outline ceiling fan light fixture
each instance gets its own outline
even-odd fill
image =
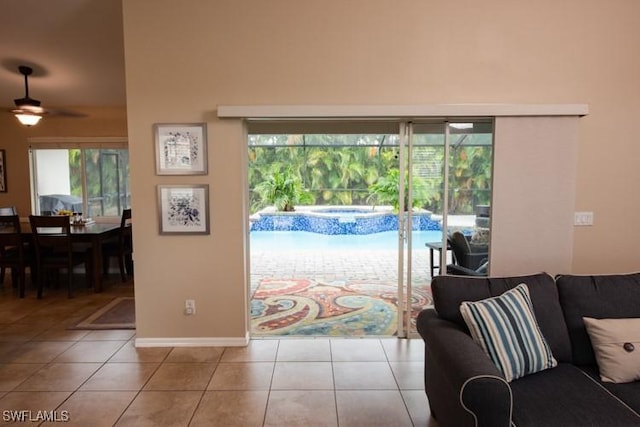
[[[23,98],[14,99],[15,108],[7,111],[13,113],[20,123],[25,126],[33,126],[40,122],[42,117],[49,114],[54,115],[72,117],[83,117],[87,115],[63,109],[46,109],[41,107],[40,101],[29,96],[29,88],[28,79],[33,73],[33,69],[27,66],[22,65],[17,68],[19,72],[24,78],[24,86],[25,92]]]
[[[42,117],[38,115],[21,112],[22,113],[19,113],[15,114],[15,116],[21,124],[27,126],[31,126],[35,125],[39,122]]]

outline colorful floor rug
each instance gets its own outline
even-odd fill
[[[100,309],[71,328],[72,329],[105,330],[106,329],[135,329],[135,301],[133,297],[117,297],[108,304]]]
[[[272,279],[266,278],[261,281],[251,301],[251,320],[252,336],[276,336],[291,335],[314,336],[383,336],[392,335],[397,332],[397,287],[391,284],[377,284],[353,281],[345,282],[339,281],[324,283],[308,279]],[[432,304],[431,292],[428,285],[413,288],[412,307],[413,319],[422,308]]]

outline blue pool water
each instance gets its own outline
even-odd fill
[[[290,250],[294,251],[303,250],[352,250],[356,249],[367,250],[397,250],[398,240],[397,231],[387,231],[370,234],[339,234],[333,235],[302,231],[251,231],[250,235],[251,243],[251,250]],[[442,237],[441,231],[426,230],[428,231],[413,231],[412,236],[413,249],[425,249],[425,242],[441,241]]]
[[[372,208],[345,208],[301,207],[294,212],[278,212],[268,209],[262,211],[252,216],[251,231],[296,231],[311,232],[328,235],[358,235],[377,234],[388,231],[398,230],[398,214],[390,211],[373,210]],[[412,229],[419,231],[435,231],[440,230],[440,222],[432,219],[429,211],[412,213]]]

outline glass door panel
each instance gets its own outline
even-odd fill
[[[490,225],[490,209],[492,174],[493,142],[492,122],[487,121],[448,123],[448,188],[446,228],[453,254],[453,261],[449,269],[451,274],[475,275],[476,274],[487,275],[489,271]]]
[[[492,123],[488,121],[478,121],[459,123],[439,122],[408,123],[407,158],[407,169],[413,179],[407,180],[409,200],[406,205],[411,207],[412,214],[406,224],[406,239],[411,249],[405,255],[402,291],[406,308],[403,322],[407,336],[415,335],[415,318],[420,310],[432,305],[430,285],[434,275],[448,273],[465,274],[459,264],[473,259],[471,274],[488,271],[490,231],[490,209],[492,166]],[[473,254],[457,260],[453,250],[442,250],[443,246],[450,249],[455,232],[455,237],[461,237]]]
[[[420,311],[432,304],[430,288],[432,266],[437,272],[437,249],[442,241],[441,223],[444,159],[444,126],[442,122],[408,124],[407,157],[407,220],[405,232],[407,241],[404,270],[404,316],[403,320],[404,336],[411,336],[415,331],[415,318]],[[429,257],[432,253],[436,266],[430,262]]]

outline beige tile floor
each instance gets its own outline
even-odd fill
[[[54,425],[65,419],[65,425],[82,426],[382,426],[437,426],[430,414],[422,380],[423,346],[422,340],[324,338],[252,340],[246,348],[134,348],[134,330],[91,331],[66,329],[105,304],[115,296],[132,295],[132,285],[111,280],[106,291],[100,294],[80,290],[76,298],[67,300],[65,291],[50,292],[41,300],[36,300],[32,291],[25,300],[17,299],[8,283],[0,291],[0,425],[11,424],[10,416],[41,420],[44,414],[55,419],[23,423],[31,425]]]

